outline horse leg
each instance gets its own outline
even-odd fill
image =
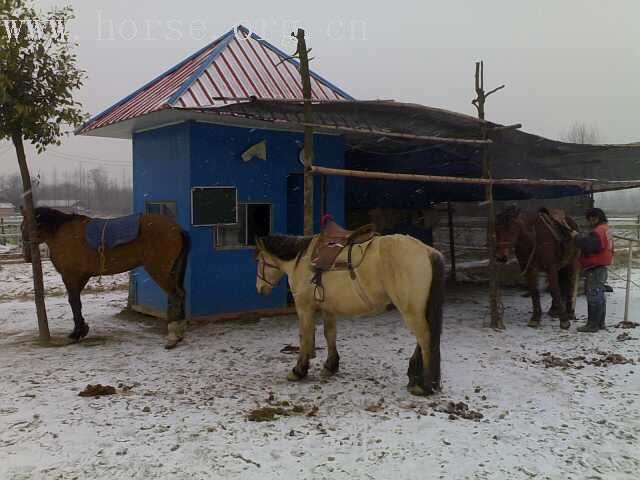
[[[410,361],[408,370],[409,380],[408,389],[411,394],[422,396],[432,394],[435,381],[430,363],[431,359],[431,334],[429,329],[428,318],[425,322],[425,314],[411,314],[402,312],[403,316],[407,325],[416,337],[418,344]]]
[[[168,332],[165,347],[167,349],[175,348],[179,342],[183,340],[186,327],[186,320],[184,314],[184,305],[185,293],[183,289],[177,286],[175,290],[168,294],[168,300],[167,323]]]
[[[558,306],[560,321],[560,329],[568,329],[570,326],[570,322],[568,318],[567,312],[562,297],[559,279],[559,275],[557,271],[550,269],[552,271],[548,271],[549,284],[553,300]]]
[[[167,307],[167,325],[168,331],[165,346],[166,349],[171,349],[176,347],[179,342],[183,339],[186,326],[186,321],[184,318],[184,302],[185,294],[183,289],[179,285],[174,275],[170,274],[163,274],[161,269],[152,267],[144,264],[145,269],[152,279],[164,290],[167,295],[168,302]]]
[[[537,284],[538,280],[538,274],[537,270],[530,268],[527,274],[527,282],[531,297],[532,304],[533,310],[532,316],[528,323],[528,327],[537,328],[540,326],[541,310],[540,295]]]
[[[314,313],[312,309],[308,311],[298,311],[299,334],[300,346],[297,364],[288,375],[287,379],[291,381],[297,381],[306,377],[308,372],[310,358],[312,358],[314,347],[315,328]]]
[[[68,295],[68,300],[73,314],[74,328],[68,337],[73,340],[77,341],[86,336],[90,330],[82,315],[82,307],[80,295],[89,280],[88,276],[84,277],[74,278],[72,279],[63,277],[63,281],[66,287]]]
[[[325,361],[321,376],[326,377],[330,377],[339,371],[339,362],[340,358],[337,351],[336,340],[336,319],[334,315],[325,312],[324,317],[324,335],[326,340],[328,352],[326,361]]]
[[[580,271],[580,266],[579,261],[574,261],[567,266],[567,277],[566,306],[569,320],[576,320],[575,311],[575,307]]]
[[[416,347],[414,352],[409,362],[409,366],[407,371],[407,375],[409,379],[408,383],[407,388],[410,391],[420,384],[423,373],[423,365],[421,349],[419,343]]]

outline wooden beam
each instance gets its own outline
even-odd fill
[[[407,181],[422,182],[445,183],[470,184],[481,185],[515,185],[538,186],[578,186],[584,188],[588,188],[592,182],[581,180],[554,180],[504,179],[472,178],[461,177],[394,173],[330,168],[326,167],[312,166],[311,171],[316,174],[353,177],[362,178]]]
[[[337,131],[347,133],[357,133],[365,135],[369,135],[384,136],[394,138],[399,138],[411,140],[417,140],[435,143],[457,144],[468,145],[484,145],[494,143],[489,139],[467,139],[447,137],[416,135],[372,129],[365,129],[349,127],[337,126],[314,123],[303,122],[299,125],[306,127],[311,127]]]

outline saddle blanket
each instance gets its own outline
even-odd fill
[[[97,250],[101,248],[109,249],[132,242],[138,238],[140,226],[140,214],[134,214],[128,216],[110,219],[104,219],[96,218],[90,220],[85,229],[85,238],[88,244],[93,248]]]

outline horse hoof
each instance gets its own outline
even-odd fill
[[[333,376],[337,373],[337,369],[336,371],[333,371],[324,367],[321,372],[320,374],[321,378],[327,379]]]
[[[85,323],[79,328],[76,327],[69,335],[68,338],[69,338],[77,342],[78,341],[83,338],[86,337],[89,331],[89,326]]]
[[[288,381],[295,382],[302,380],[303,377],[298,376],[294,371],[292,371],[288,373],[287,378]]]
[[[528,327],[533,328],[539,328],[540,326],[540,321],[538,320],[530,320],[527,325]]]
[[[182,337],[178,336],[174,334],[167,335],[167,339],[165,345],[165,349],[169,350],[174,348],[182,341]]]
[[[416,385],[408,386],[408,390],[410,394],[417,396],[427,396],[433,394],[433,389],[430,388],[426,389],[420,385],[414,384]]]
[[[568,330],[570,328],[571,322],[567,320],[560,322],[560,328],[564,330]]]

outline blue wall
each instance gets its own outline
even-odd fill
[[[186,123],[134,134],[133,139],[133,180],[134,212],[144,213],[146,201],[169,201],[176,202],[177,210],[177,221],[185,231],[190,229],[190,206],[189,202],[190,180],[190,154],[189,135],[190,125]],[[166,294],[153,281],[143,269],[134,270],[135,304],[149,306],[157,310],[165,311],[167,303]],[[184,280],[188,297],[190,277],[188,270]],[[190,314],[190,303],[187,297],[186,312]]]
[[[223,126],[201,123],[193,123],[191,131],[191,185],[196,186],[237,186],[239,202],[263,202],[272,204],[272,232],[277,233],[298,233],[290,230],[296,222],[287,222],[287,181],[289,174],[302,174],[303,168],[298,159],[303,140],[302,134]],[[269,296],[259,296],[255,290],[256,268],[253,249],[215,250],[215,233],[213,227],[193,227],[191,231],[192,245],[192,260],[191,283],[191,313],[196,316],[220,312],[234,312],[262,308],[286,306],[286,280]],[[342,140],[338,137],[328,136],[315,136],[315,163],[325,166],[344,166],[344,149]],[[333,177],[328,179],[327,211],[332,212],[338,221],[344,221],[344,178]],[[264,140],[267,144],[267,160],[254,159],[247,162],[242,162],[241,155],[247,148]],[[319,223],[319,208],[316,208],[316,223]],[[302,219],[300,215],[299,225],[301,230]]]
[[[255,287],[256,271],[253,248],[231,249],[215,249],[215,227],[192,227],[190,223],[191,210],[190,199],[191,188],[198,186],[237,186],[239,202],[271,203],[272,207],[272,232],[299,234],[302,230],[302,198],[300,188],[303,168],[298,159],[303,142],[303,134],[190,122],[134,135],[133,147],[134,169],[134,206],[136,212],[143,212],[147,201],[176,201],[178,209],[178,222],[191,236],[191,250],[186,280],[187,300],[186,310],[189,315],[195,316],[286,306],[286,280],[269,296],[264,297],[257,294]],[[331,167],[343,167],[345,154],[342,138],[334,136],[315,136],[315,164]],[[137,304],[150,306],[161,310],[166,308],[166,297],[140,268],[136,273]],[[327,177],[325,181],[327,194],[327,211],[343,224],[345,219],[345,179],[340,177]],[[242,162],[241,155],[247,148],[264,140],[267,144],[267,160],[254,159],[247,162]],[[320,178],[316,182],[315,232],[319,229],[320,207]]]

